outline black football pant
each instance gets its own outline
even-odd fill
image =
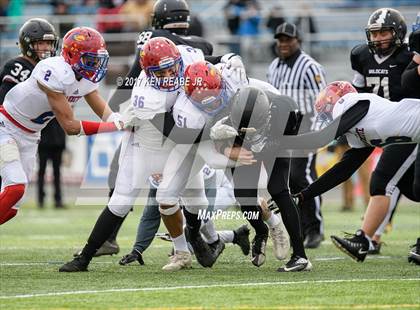
[[[44,203],[45,193],[44,188],[45,182],[44,178],[47,164],[48,160],[52,161],[54,181],[54,198],[56,207],[62,205],[61,176],[61,168],[63,148],[39,148],[38,151],[39,159],[38,182],[38,202],[41,207]]]
[[[298,193],[311,184],[318,178],[315,167],[316,163],[316,153],[309,153],[308,157],[300,158],[291,158],[290,183],[290,189],[292,194]],[[302,203],[299,209],[304,236],[311,234],[323,234],[323,220],[321,210],[321,196],[317,196]]]
[[[241,166],[232,169],[235,196],[241,207],[242,211],[261,211],[258,201],[258,183],[261,171],[262,162],[267,170],[268,178],[268,184],[267,189],[273,199],[279,208],[284,224],[289,234],[294,255],[306,258],[301,230],[299,212],[290,195],[288,184],[290,165],[290,158],[275,158],[275,156],[265,153],[256,154],[257,163],[249,166]],[[258,219],[249,221],[258,234],[268,234],[268,229],[262,219],[261,212],[259,212]]]

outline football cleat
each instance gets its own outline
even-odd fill
[[[96,252],[93,257],[97,257],[107,255],[111,255],[118,254],[120,250],[118,243],[115,240],[111,242],[107,240],[103,244]],[[75,257],[80,256],[82,251],[83,250],[79,250],[72,255]]]
[[[370,255],[376,255],[380,254],[381,247],[383,243],[384,242],[379,242],[379,243],[373,240],[372,240],[371,244],[373,245],[369,248],[368,253]]]
[[[308,259],[293,255],[289,261],[287,262],[285,266],[281,267],[276,271],[280,272],[294,272],[305,271],[309,271],[312,269],[312,265]]]
[[[217,259],[223,251],[225,249],[225,245],[223,241],[220,240],[220,237],[218,240],[210,244],[209,245],[209,246],[212,251],[212,255]]]
[[[250,231],[247,225],[243,225],[233,231],[234,235],[233,244],[237,244],[241,249],[244,255],[249,255],[250,249],[250,244],[249,237]]]
[[[133,262],[137,261],[140,265],[144,265],[144,260],[143,262],[142,254],[138,251],[134,249],[133,248],[132,252],[124,256],[123,256],[119,262],[120,265],[127,265]]]
[[[172,242],[172,239],[170,235],[168,234],[170,233],[157,233],[156,232],[155,237],[157,237],[164,241],[171,242]]]
[[[323,234],[315,233],[311,233],[307,235],[304,241],[304,247],[307,248],[314,249],[319,247],[324,238]]]
[[[190,243],[193,250],[198,263],[204,267],[211,267],[215,262],[218,256],[213,255],[213,252],[209,245],[204,241],[200,233],[195,236],[192,236],[190,230],[187,225],[184,230],[186,239],[188,243]]]
[[[420,238],[418,238],[416,244],[412,246],[412,248],[409,253],[408,260],[408,262],[413,263],[417,264],[415,265],[420,265]]]
[[[369,241],[366,237],[363,231],[359,229],[355,234],[346,234],[351,238],[340,238],[336,236],[331,236],[331,239],[334,245],[340,250],[355,260],[362,263],[365,259],[369,249]]]
[[[269,228],[270,237],[271,237],[273,245],[274,256],[279,260],[282,260],[286,258],[290,248],[290,243],[288,234],[286,230],[282,221],[279,224],[272,228]]]
[[[84,257],[85,256],[80,255],[76,257],[71,261],[66,263],[62,266],[59,268],[59,272],[79,272],[88,271],[87,268],[89,264],[89,260]]]
[[[265,258],[266,258],[265,254],[268,235],[262,234],[256,234],[253,240],[252,241],[251,260],[252,264],[258,267],[262,266],[265,262]]]
[[[189,252],[181,251],[176,251],[176,253],[170,257],[170,262],[162,268],[162,270],[171,272],[174,271],[178,271],[182,269],[192,268],[191,267],[192,262],[191,255]]]

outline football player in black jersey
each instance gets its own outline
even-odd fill
[[[22,54],[13,58],[6,62],[0,74],[0,105],[1,105],[7,92],[17,84],[26,80],[30,75],[36,63],[41,60],[55,55],[58,45],[58,37],[53,26],[46,20],[41,18],[40,18],[33,18],[24,23],[19,32],[19,47]]]
[[[19,83],[24,81],[30,76],[35,65],[41,60],[55,55],[58,47],[58,43],[59,39],[53,26],[47,20],[40,18],[32,18],[23,24],[19,31],[19,47],[22,54],[11,59],[6,62],[0,74],[0,106],[1,106],[6,95],[9,90]],[[0,179],[0,186],[1,184],[1,177]]]
[[[283,272],[289,272],[308,271],[312,269],[312,264],[306,256],[303,241],[300,219],[297,207],[291,198],[289,187],[289,173],[291,160],[289,154],[277,156],[276,149],[272,147],[279,136],[288,135],[294,135],[298,132],[302,116],[298,111],[297,105],[290,97],[276,95],[268,91],[263,91],[257,88],[249,86],[240,89],[230,100],[230,113],[228,117],[222,119],[212,127],[210,137],[219,136],[220,140],[217,147],[221,153],[233,160],[237,161],[242,156],[248,155],[254,161],[249,164],[233,168],[232,172],[235,196],[241,207],[242,212],[260,210],[258,202],[258,185],[262,163],[267,171],[268,179],[267,189],[273,200],[279,208],[285,226],[290,237],[293,252],[289,261],[276,271]],[[256,222],[253,226],[256,232],[252,248],[259,252],[251,254],[257,258],[259,253],[263,253],[267,239],[267,227]],[[225,125],[230,125],[240,134],[232,141],[231,137],[225,136],[227,132]]]
[[[402,82],[403,90],[406,95],[411,98],[420,98],[420,11],[417,16],[417,20],[415,24],[413,24],[412,33],[410,34],[409,41],[410,51],[412,51],[414,55],[412,60],[405,70],[402,76]],[[408,257],[408,261],[420,265],[420,236],[412,247],[409,253]],[[420,148],[418,152],[414,170],[416,175],[417,184],[415,182],[415,191],[420,200]]]
[[[356,46],[351,52],[351,65],[355,73],[352,83],[359,92],[371,92],[392,101],[398,101],[404,98],[401,83],[401,75],[413,57],[404,41],[407,30],[406,23],[403,16],[397,10],[389,8],[382,8],[373,12],[369,19],[366,29],[367,43]],[[376,167],[371,176],[370,185],[370,199],[367,211],[377,214],[385,214],[389,212],[389,217],[397,204],[400,193],[397,184],[408,168],[403,165],[413,152],[416,145],[390,145],[384,150]],[[370,249],[370,254],[378,254],[380,247],[380,235],[388,220],[382,224],[380,229],[376,230],[377,225],[366,220],[362,227],[366,234],[373,238],[374,247]],[[371,218],[368,214],[364,215],[367,219]]]
[[[142,70],[139,59],[140,51],[144,44],[150,39],[156,37],[164,37],[169,39],[177,45],[186,45],[203,50],[203,55],[212,55],[213,51],[213,46],[203,38],[195,36],[187,36],[187,32],[189,27],[190,15],[188,4],[185,0],[180,0],[176,1],[170,0],[158,0],[154,5],[152,16],[152,28],[146,30],[141,33],[137,40],[136,56],[132,66],[129,71],[113,94],[109,102],[109,106],[114,112],[119,110],[119,106],[130,98],[133,87]],[[96,253],[95,256],[117,254],[119,251],[119,247],[116,241],[116,237],[122,222],[114,232]],[[109,197],[111,197],[114,189],[119,165],[118,160],[120,152],[120,146],[116,152],[112,161],[108,178],[108,183],[110,190]],[[156,190],[152,189],[149,194],[149,198],[148,205],[156,205],[155,198]],[[141,253],[134,252],[125,256],[130,256],[129,261],[131,262],[136,260],[141,261]],[[81,252],[76,251],[75,256]],[[156,216],[160,216],[158,210]],[[147,226],[142,229],[148,230]],[[147,237],[151,242],[152,238]],[[147,215],[151,212],[145,212]]]

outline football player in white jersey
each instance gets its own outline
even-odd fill
[[[420,100],[408,98],[397,102],[392,102],[374,94],[357,92],[349,82],[337,81],[329,84],[320,94],[315,105],[318,115],[317,119],[321,127],[319,131],[293,137],[283,137],[278,142],[278,147],[293,149],[319,147],[323,146],[340,136],[345,135],[352,148],[344,154],[342,159],[315,182],[302,191],[297,196],[300,201],[314,197],[327,191],[349,178],[354,173],[373,151],[375,147],[384,147],[391,144],[403,143],[420,144]],[[376,226],[371,223],[364,222],[361,229],[349,238],[342,238],[335,236],[331,236],[333,243],[341,250],[357,261],[363,262],[371,246],[371,238],[384,219],[385,214],[381,217],[375,215],[375,211],[368,207],[365,218],[374,218]],[[414,201],[420,201],[420,171],[412,171],[414,174],[406,174],[398,184],[399,189],[408,198]],[[409,163],[410,169],[414,169],[414,161],[420,160],[419,151],[413,153]]]
[[[175,146],[170,155],[171,161],[170,165],[166,165],[163,174],[163,180],[158,189],[157,198],[162,207],[175,208],[180,196],[189,180],[199,172],[205,162],[214,168],[224,168],[235,163],[228,161],[226,157],[217,152],[214,147],[213,142],[207,141],[201,143],[195,147],[190,144],[206,138],[206,125],[208,129],[213,122],[223,116],[223,111],[231,97],[235,94],[236,90],[248,84],[245,74],[236,74],[231,70],[238,70],[223,64],[214,65],[204,62],[196,62],[186,68],[184,77],[185,81],[184,92],[179,95],[173,109],[173,115],[176,126],[189,129],[192,134],[196,130],[196,141],[190,140],[177,141],[177,137],[171,132],[168,138],[183,144]],[[287,242],[283,242],[281,247],[277,235],[284,235],[284,230],[280,231],[281,227],[281,220],[273,214],[271,231],[273,237],[276,258],[284,259],[288,250]],[[194,240],[199,237],[200,220],[197,214],[199,210],[184,208],[184,214],[187,220],[187,230],[190,241],[194,249]],[[220,253],[219,249],[220,245],[219,241],[212,239],[213,257],[200,257],[200,253],[195,252],[197,259],[205,262],[210,259],[212,265]],[[253,264],[260,265],[264,262],[261,257],[265,256],[265,246],[263,251],[253,251]],[[270,84],[251,79],[251,84],[277,92]],[[262,218],[250,221],[252,226],[264,225]],[[207,226],[214,233],[210,235],[218,237],[213,227]],[[243,163],[247,163],[246,156]],[[170,233],[172,228],[168,227]]]
[[[205,60],[201,51],[188,46],[177,46],[167,38],[157,37],[151,39],[145,44],[140,52],[140,62],[143,69],[134,86],[131,97],[131,105],[136,119],[134,131],[125,133],[123,137],[121,154],[119,160],[119,169],[115,189],[107,207],[98,218],[94,228],[87,242],[80,255],[60,268],[59,272],[71,272],[86,271],[89,264],[94,254],[129,212],[141,190],[149,188],[149,177],[162,172],[174,143],[168,139],[164,139],[161,133],[151,122],[160,115],[165,115],[172,107],[177,97],[182,83],[183,67],[195,61]],[[191,267],[191,258],[182,229],[182,215],[181,219],[181,230],[171,235],[175,245],[175,256],[181,263],[177,269]],[[201,196],[196,194],[194,188],[184,193],[183,199],[186,206],[194,205],[206,207],[208,201]],[[160,209],[164,223],[166,214],[181,213],[179,209],[164,210]],[[203,182],[203,176],[197,175],[197,182]],[[166,266],[162,269],[171,271],[176,269]]]
[[[95,29],[84,27],[71,29],[64,37],[61,56],[47,58],[38,62],[29,78],[16,86],[8,92],[0,109],[0,174],[2,178],[2,190],[0,194],[0,225],[16,215],[17,209],[13,208],[23,196],[35,162],[37,146],[40,136],[40,132],[52,118],[56,117],[61,126],[68,135],[90,135],[102,132],[116,131],[123,129],[124,125],[119,115],[112,112],[97,91],[99,81],[105,76],[107,64],[109,58],[104,39]],[[79,121],[74,118],[72,106],[83,96],[91,108],[104,122]]]

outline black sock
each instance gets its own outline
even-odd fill
[[[255,230],[256,234],[264,235],[268,235],[268,228],[266,224],[264,222],[262,218],[262,212],[260,207],[255,205],[251,205],[245,206],[241,205],[241,211],[250,214],[250,212],[258,212],[258,217],[257,219],[251,218],[253,219],[247,219],[248,221]]]
[[[115,215],[106,207],[98,218],[94,227],[88,239],[87,243],[83,249],[81,255],[85,257],[86,259],[91,260],[93,256],[96,252],[108,238],[112,233],[118,225],[119,226],[121,222],[122,224],[123,218]]]
[[[201,227],[201,220],[198,219],[198,214],[194,214],[189,212],[185,207],[183,210],[185,218],[186,218],[186,225],[187,225],[192,237],[197,237],[199,233],[200,225]]]
[[[272,196],[273,199],[278,206],[285,226],[290,237],[291,244],[293,248],[293,254],[305,258],[307,258],[304,250],[302,234],[299,215],[298,210],[296,206],[289,195],[278,195]]]
[[[122,220],[115,229],[112,233],[107,240],[108,241],[112,243],[116,242],[116,239],[119,231],[123,223],[127,216],[126,214],[126,216],[122,218]]]

